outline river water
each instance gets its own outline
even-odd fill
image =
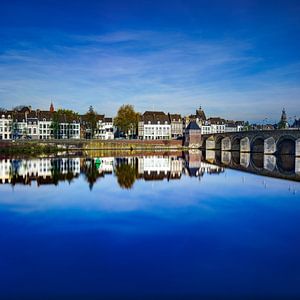
[[[75,155],[67,157],[23,159],[0,158],[0,299],[101,299],[138,299],[300,299],[300,163],[298,158],[246,155],[227,153],[191,153],[167,153],[111,156],[107,154],[92,157]]]

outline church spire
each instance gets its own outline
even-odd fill
[[[54,106],[52,102],[51,103],[50,107],[50,111],[52,114],[55,110],[54,111]]]

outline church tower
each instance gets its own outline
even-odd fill
[[[287,120],[287,116],[284,108],[283,108],[280,121],[278,125],[279,130],[280,129],[284,129],[289,128],[289,125]]]
[[[52,114],[55,110],[54,111],[54,106],[52,102],[51,103],[50,107],[50,111]]]

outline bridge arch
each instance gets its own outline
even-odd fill
[[[224,137],[225,136],[219,135],[215,137],[215,149],[217,150],[221,150],[222,148],[222,141]]]
[[[257,136],[252,139],[251,146],[251,152],[256,153],[264,153],[264,139],[261,135]]]
[[[295,157],[291,155],[278,155],[277,157],[277,161],[276,163],[278,171],[282,174],[289,175],[291,175],[295,173]]]
[[[254,168],[254,169],[259,171],[263,170],[264,166],[264,154],[262,153],[251,153],[250,160],[252,168]]]
[[[237,167],[240,166],[241,160],[241,155],[240,151],[233,151],[231,157],[231,161],[233,165]]]
[[[296,151],[296,140],[293,136],[289,135],[287,135],[279,138],[279,139],[277,142],[276,147],[277,151],[276,151],[278,155],[295,155]]]
[[[201,144],[202,148],[206,148],[206,142],[209,137],[210,136],[204,135],[202,135],[201,142]]]
[[[233,136],[231,140],[231,150],[234,151],[240,151],[241,149],[241,140],[242,138],[238,136]]]

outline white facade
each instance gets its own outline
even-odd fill
[[[210,134],[212,133],[212,129],[211,125],[202,125],[201,127],[200,125],[201,133],[202,134]]]
[[[38,119],[36,118],[29,118],[31,119],[27,119],[27,129],[26,131],[28,136],[29,136],[33,139],[38,139],[39,137],[39,128]]]
[[[158,121],[158,124],[150,124],[152,123],[144,124],[143,140],[156,140],[171,139],[171,125],[166,122],[164,123],[166,124],[160,124]]]
[[[52,122],[45,119],[39,121],[39,139],[51,139],[53,136]]]
[[[225,124],[211,124],[212,132],[213,133],[221,133],[225,132]]]
[[[204,124],[200,126],[201,130],[201,134],[211,134],[216,133],[233,132],[238,132],[243,130],[243,126],[241,125],[239,125],[229,126],[225,124]]]
[[[60,139],[80,139],[80,123],[76,122],[72,122],[74,123],[59,123],[59,130],[58,135]]]
[[[114,139],[115,128],[114,128],[112,120],[107,120],[104,118],[103,120],[99,120],[97,123],[97,127],[95,135],[95,138],[103,140],[107,140]]]
[[[221,133],[226,132],[226,129],[225,124],[203,124],[205,125],[200,125],[201,133],[202,134],[206,134]]]
[[[12,119],[11,115],[7,114],[2,114],[0,113],[1,114],[0,123],[0,140],[10,140],[12,137]]]
[[[226,125],[225,130],[225,132],[237,132],[242,131],[243,127],[242,125],[234,125],[236,126],[230,125]]]
[[[27,123],[25,119],[21,120],[17,120],[13,122],[13,126],[12,132],[13,130],[13,136],[16,138],[18,138],[29,135],[28,134],[27,125]]]

